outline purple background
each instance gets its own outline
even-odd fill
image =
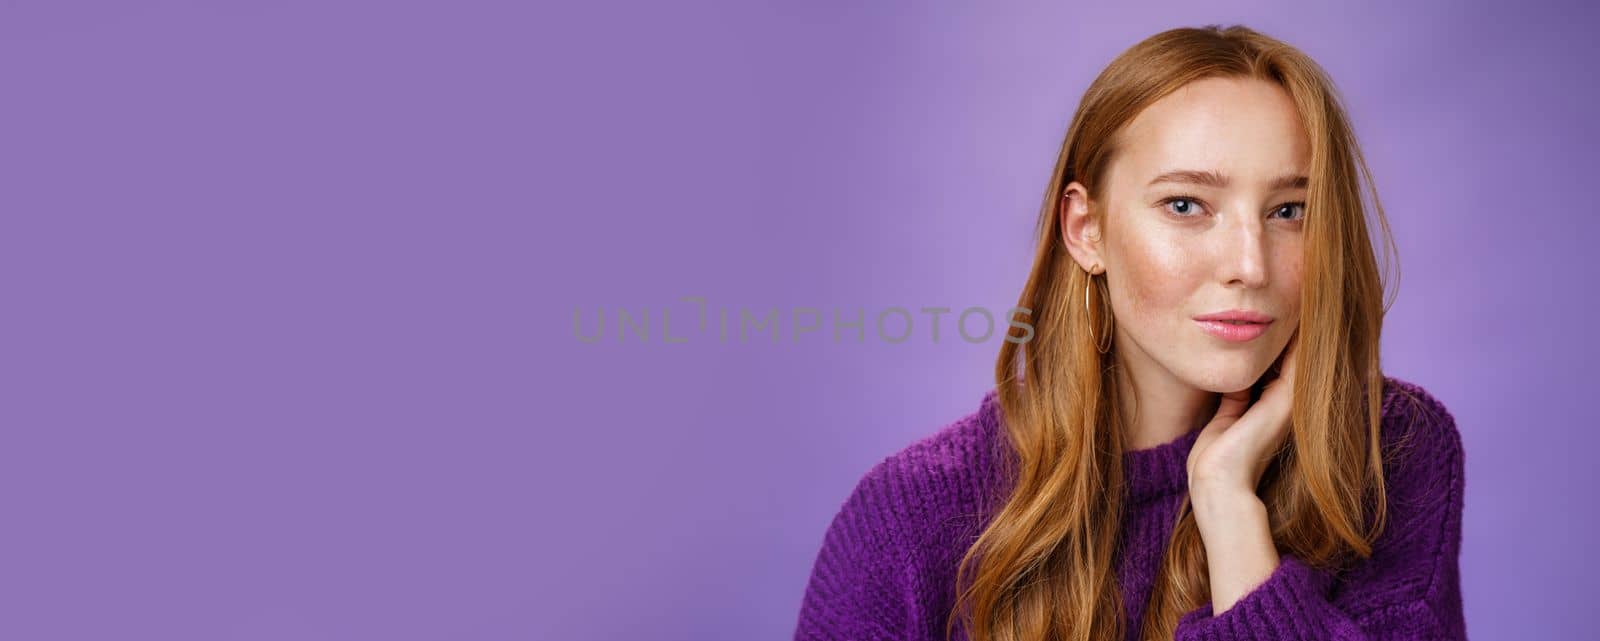
[[[936,344],[921,306],[1009,308],[1027,275],[1034,215],[1062,133],[1082,90],[1117,52],[1169,26],[1243,22],[1300,46],[1328,69],[1346,96],[1394,227],[1403,279],[1383,337],[1386,371],[1432,390],[1456,415],[1469,452],[1463,571],[1468,624],[1474,638],[1580,638],[1592,632],[1595,505],[1594,249],[1596,12],[1578,5],[1336,2],[1290,9],[1263,2],[1127,4],[1077,8],[1058,3],[589,3],[565,7],[483,2],[7,2],[0,5],[0,264],[6,332],[0,359],[0,637],[11,639],[786,639],[826,524],[872,463],[976,408],[999,343],[956,340],[948,315]],[[825,332],[741,343],[694,331],[687,296],[703,296],[711,310],[867,310],[868,341],[831,343]],[[573,310],[653,310],[650,341],[582,343],[572,333]],[[917,314],[912,339],[895,345],[875,338],[871,315],[896,305]],[[682,345],[662,342],[658,315],[669,306]]]

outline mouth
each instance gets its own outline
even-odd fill
[[[1212,321],[1235,322],[1267,324],[1276,320],[1271,316],[1251,309],[1233,309],[1219,312],[1204,314],[1193,318],[1198,321]]]
[[[1258,338],[1266,333],[1272,321],[1260,322],[1233,320],[1212,320],[1196,319],[1197,323],[1203,331],[1217,338],[1231,342],[1246,342]]]

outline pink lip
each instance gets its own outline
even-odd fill
[[[1265,314],[1251,310],[1241,309],[1233,309],[1224,311],[1196,316],[1194,320],[1203,321],[1239,321],[1264,324],[1272,322],[1274,318]]]
[[[1195,320],[1205,332],[1221,339],[1233,342],[1243,342],[1255,339],[1265,334],[1271,322],[1257,323],[1232,324],[1216,320],[1200,320]]]

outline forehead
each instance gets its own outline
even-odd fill
[[[1130,122],[1122,132],[1120,149],[1115,160],[1117,181],[1137,180],[1138,188],[1155,175],[1175,169],[1216,171],[1254,188],[1285,172],[1304,173],[1309,163],[1310,144],[1292,100],[1281,87],[1257,79],[1209,78],[1190,83],[1150,105]]]

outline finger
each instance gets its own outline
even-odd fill
[[[1248,409],[1250,405],[1250,390],[1246,389],[1222,394],[1215,416],[1219,418],[1237,418],[1243,415]]]
[[[1263,404],[1259,403],[1251,407],[1252,411],[1229,427],[1229,433],[1238,432],[1232,438],[1236,438],[1242,451],[1254,452],[1257,458],[1265,458],[1280,449],[1287,439],[1289,431],[1287,418],[1274,408]]]

